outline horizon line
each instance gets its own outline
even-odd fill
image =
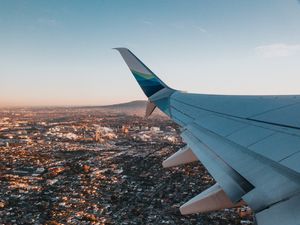
[[[138,100],[132,100],[124,102],[115,103],[109,104],[100,105],[92,104],[88,105],[90,104],[84,105],[85,104],[71,105],[73,104],[67,105],[69,104],[61,105],[54,105],[56,104],[50,105],[10,105],[12,106],[6,105],[0,106],[0,110],[3,109],[21,108],[69,108],[86,107],[104,107],[117,105],[129,103],[142,101],[146,102],[148,100],[144,100],[140,99]]]

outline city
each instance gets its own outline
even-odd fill
[[[1,157],[0,166],[0,224],[7,224],[118,224],[252,224],[252,212],[246,207],[189,216],[181,216],[178,207],[197,194],[215,183],[213,179],[199,162],[169,169],[163,169],[161,162],[184,145],[179,135],[179,127],[160,113],[156,113],[148,119],[143,118],[144,103],[140,102],[141,108],[95,107],[75,107],[17,108],[1,109],[0,114],[0,153]]]
[[[127,1],[105,0],[76,1],[60,0],[0,0],[0,225],[34,224],[57,225],[69,224],[126,225],[154,225],[159,224],[182,225],[299,225],[300,217],[300,78],[300,0],[262,0],[241,1],[177,0]]]

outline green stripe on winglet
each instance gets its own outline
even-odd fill
[[[156,76],[152,74],[146,74],[142,73],[132,70],[131,71],[134,75],[135,76],[143,78],[149,80],[147,79],[151,79],[156,78]]]

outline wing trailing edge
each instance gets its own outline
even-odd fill
[[[256,215],[257,224],[262,225],[283,225],[281,224],[288,225],[298,225],[300,220],[300,203],[299,205],[300,199],[300,194],[296,195],[291,198],[286,199],[286,200],[273,205],[258,213]]]

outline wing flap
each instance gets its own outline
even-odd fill
[[[251,207],[255,211],[259,211],[272,204],[290,196],[299,190],[299,181],[300,183],[299,175],[288,169],[248,149],[236,144],[221,136],[202,127],[196,123],[188,124],[187,130],[211,150],[214,154],[246,180],[255,187],[252,191],[248,191],[241,196]],[[230,196],[227,192],[226,188],[224,188],[219,180],[221,178],[216,178],[226,193]],[[283,188],[277,188],[279,187],[285,187]]]
[[[248,147],[251,150],[272,160],[276,162],[280,162],[286,158],[298,152],[300,152],[300,137],[292,135],[277,132],[258,142],[253,144]]]
[[[248,182],[248,181],[232,168],[217,155],[209,148],[201,142],[198,138],[194,136],[192,132],[185,130],[181,135],[185,141],[189,144],[194,153],[211,174],[221,186],[227,195],[233,203],[239,202],[243,195],[244,195],[248,192],[254,188],[252,184]]]
[[[287,167],[292,169],[297,172],[300,173],[300,154],[299,152],[297,153],[292,155],[288,157],[281,161],[281,164]]]
[[[280,202],[271,206],[267,209],[263,210],[263,211],[256,214],[257,223],[260,225],[272,225],[276,224],[293,225],[299,225],[300,223],[300,203],[299,205],[300,199],[300,195],[297,195],[293,197],[285,200],[285,201]]]

